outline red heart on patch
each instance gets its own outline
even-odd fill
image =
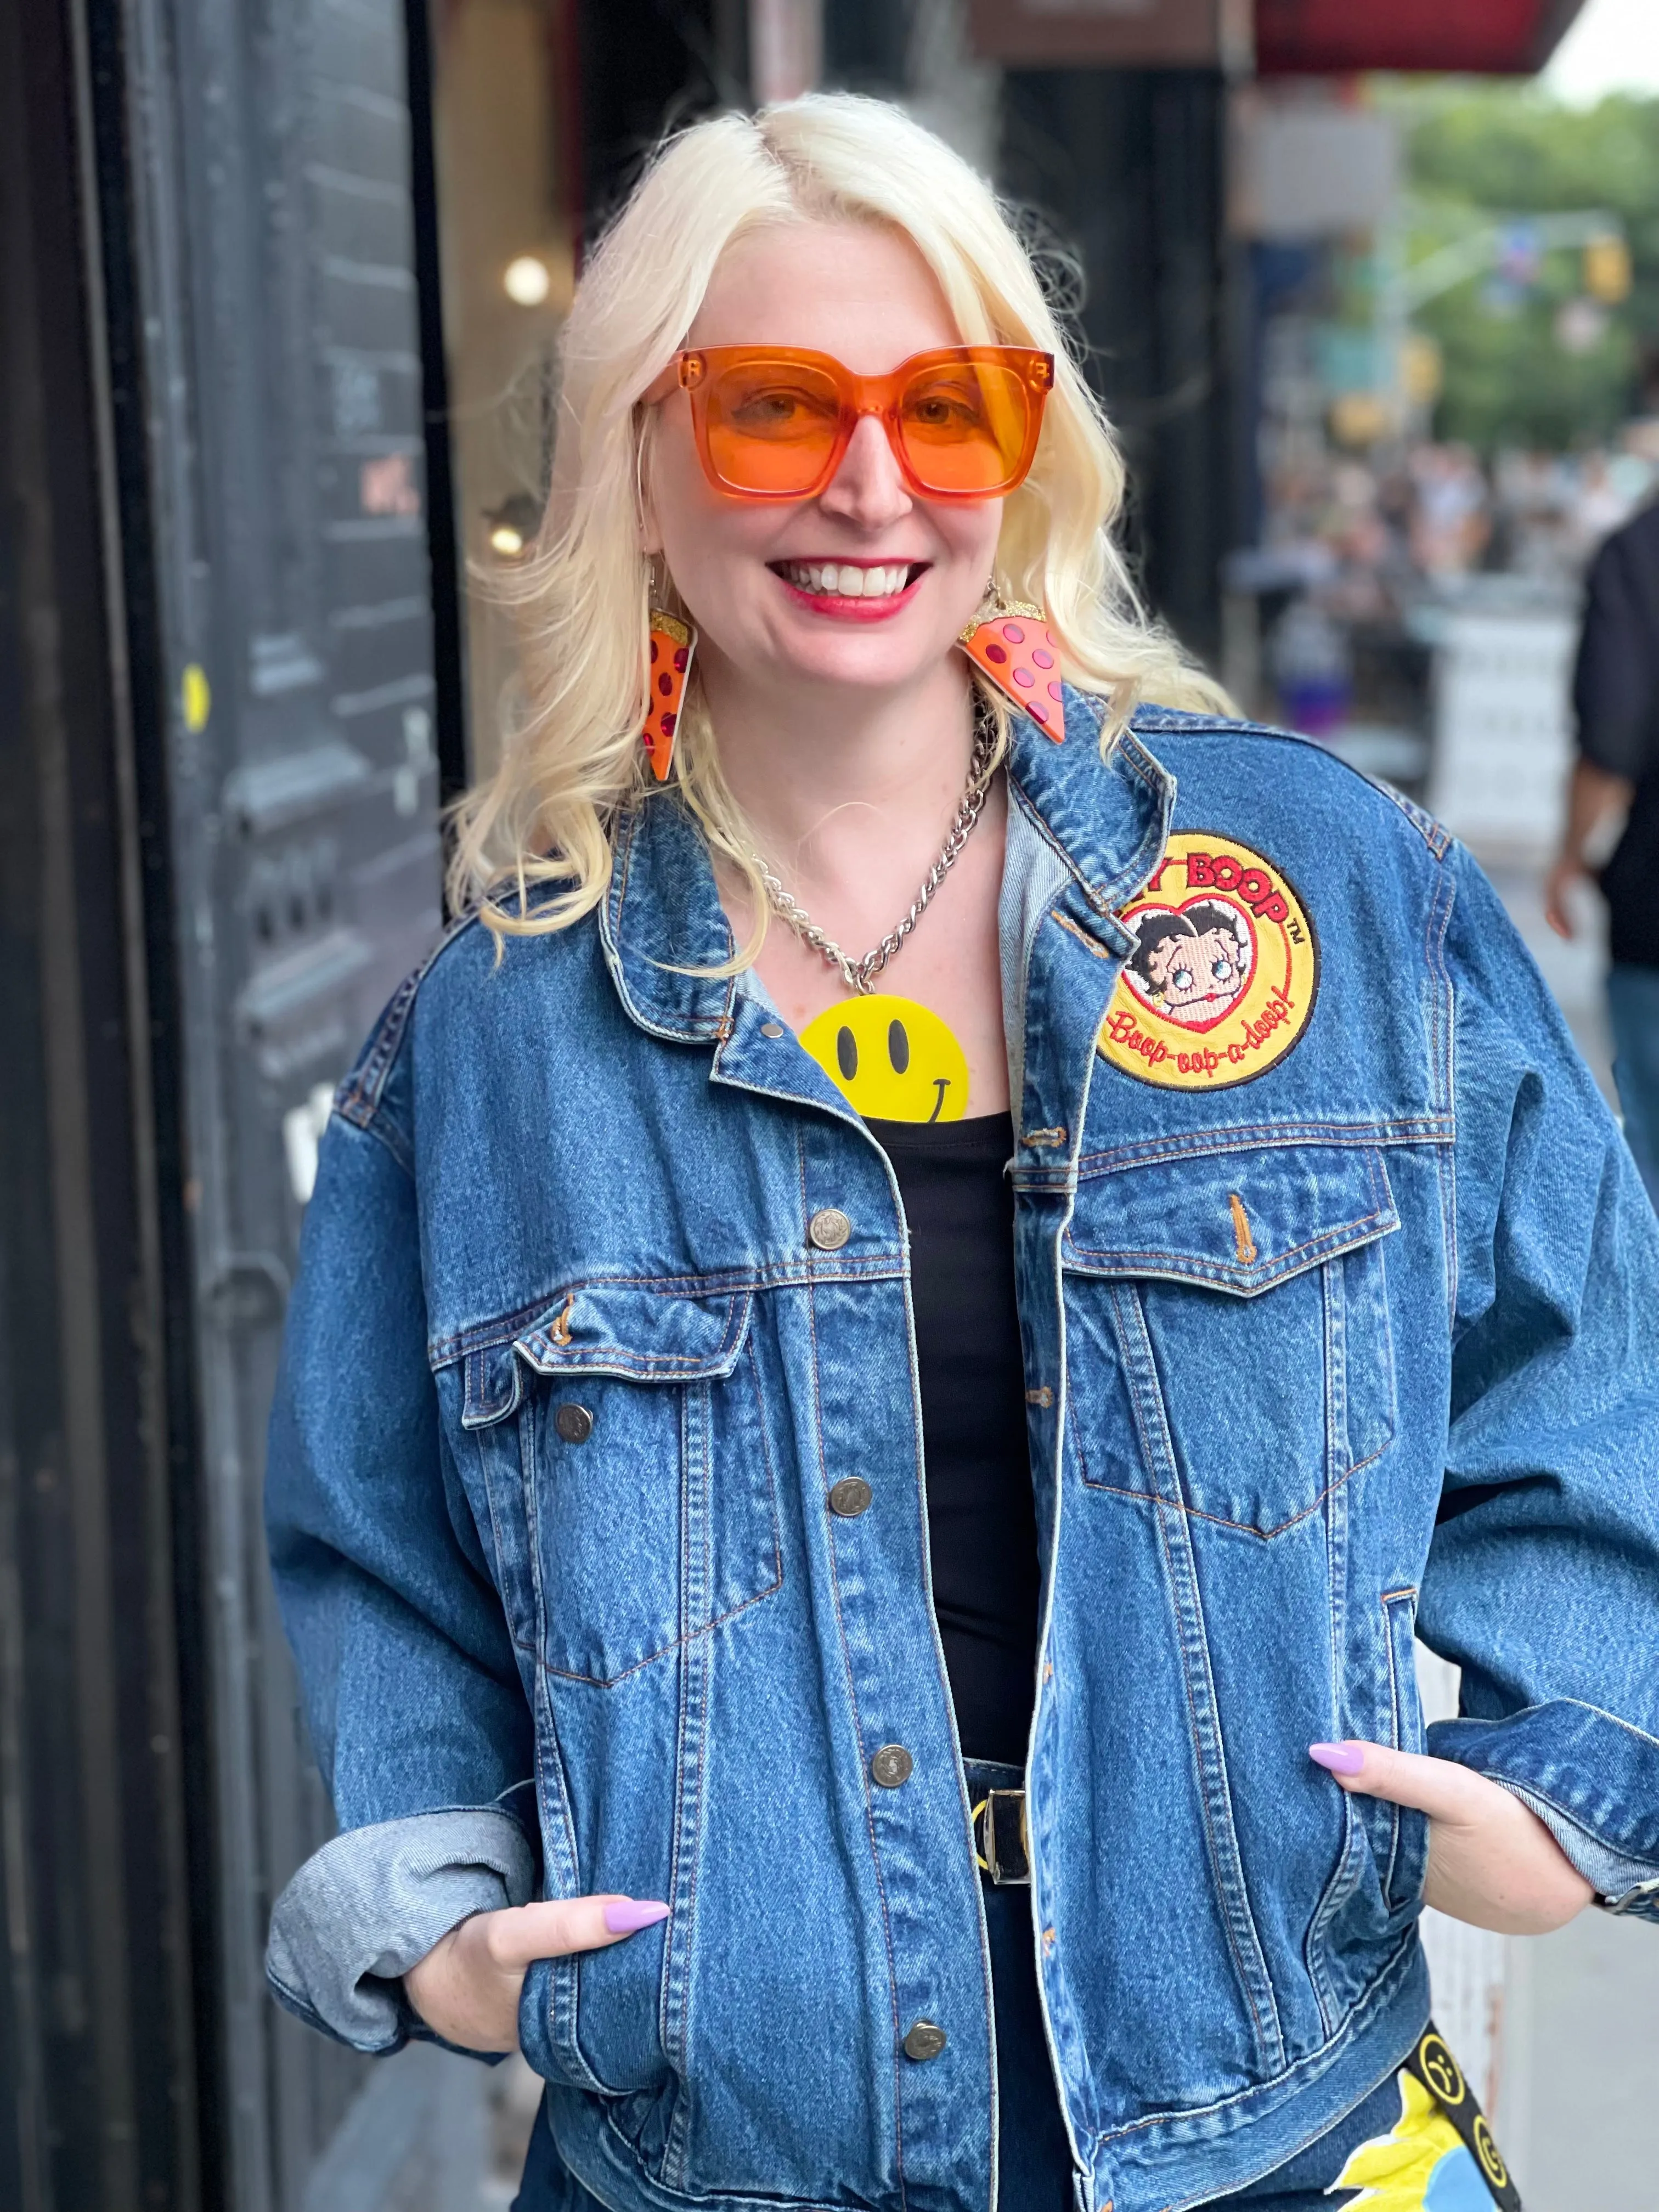
[[[1258,950],[1255,927],[1248,909],[1231,898],[1206,889],[1177,903],[1159,901],[1132,910],[1122,918],[1138,941],[1123,971],[1133,991],[1146,1009],[1193,1035],[1203,1035],[1226,1018],[1247,989],[1256,966]]]

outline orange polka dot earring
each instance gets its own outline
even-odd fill
[[[671,771],[677,731],[697,635],[693,627],[682,619],[653,606],[648,618],[647,703],[641,736],[657,782],[665,781]]]
[[[973,662],[1018,710],[1027,714],[1056,744],[1064,742],[1064,710],[1058,664],[1058,647],[1041,608],[1027,602],[1005,602],[994,595],[992,605],[960,634],[957,642]]]

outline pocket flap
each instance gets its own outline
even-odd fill
[[[489,1425],[514,1412],[520,1402],[524,1365],[544,1376],[589,1372],[648,1382],[724,1378],[733,1371],[747,1328],[752,1297],[748,1289],[701,1297],[664,1287],[604,1282],[580,1284],[562,1292],[527,1325],[509,1334],[510,1322],[465,1352],[463,1426],[471,1430]]]
[[[1162,1277],[1195,1281],[1245,1297],[1399,1227],[1382,1153],[1376,1148],[1301,1145],[1156,1161],[1085,1180],[1065,1242],[1064,1265],[1077,1273],[1108,1276]]]
[[[673,1287],[602,1282],[574,1285],[514,1339],[516,1352],[538,1373],[593,1372],[649,1382],[723,1378],[732,1372],[738,1356],[749,1320],[750,1293],[745,1290],[700,1297],[677,1291]]]

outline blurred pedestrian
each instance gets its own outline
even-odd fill
[[[1431,577],[1460,577],[1478,564],[1492,532],[1486,474],[1472,449],[1462,443],[1444,446],[1425,444],[1415,450],[1410,462],[1414,498],[1411,527],[1411,550],[1422,573]]]
[[[1576,926],[1565,902],[1572,879],[1594,872],[1586,854],[1620,811],[1629,810],[1623,833],[1597,878],[1609,908],[1611,964],[1607,987],[1616,1079],[1626,1134],[1650,1197],[1659,1205],[1659,504],[1656,502],[1607,539],[1591,567],[1574,685],[1578,744],[1562,848],[1547,884],[1547,915],[1559,935],[1571,938]]]

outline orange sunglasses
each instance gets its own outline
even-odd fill
[[[683,351],[676,357],[679,382],[689,396],[699,458],[708,480],[723,494],[746,500],[805,500],[823,492],[839,468],[860,419],[871,414],[881,419],[902,477],[912,492],[931,500],[985,501],[1011,493],[1028,474],[1036,449],[1044,404],[1054,380],[1051,354],[1006,346],[962,346],[915,355],[887,375],[858,376],[830,355],[780,347],[732,345]]]

